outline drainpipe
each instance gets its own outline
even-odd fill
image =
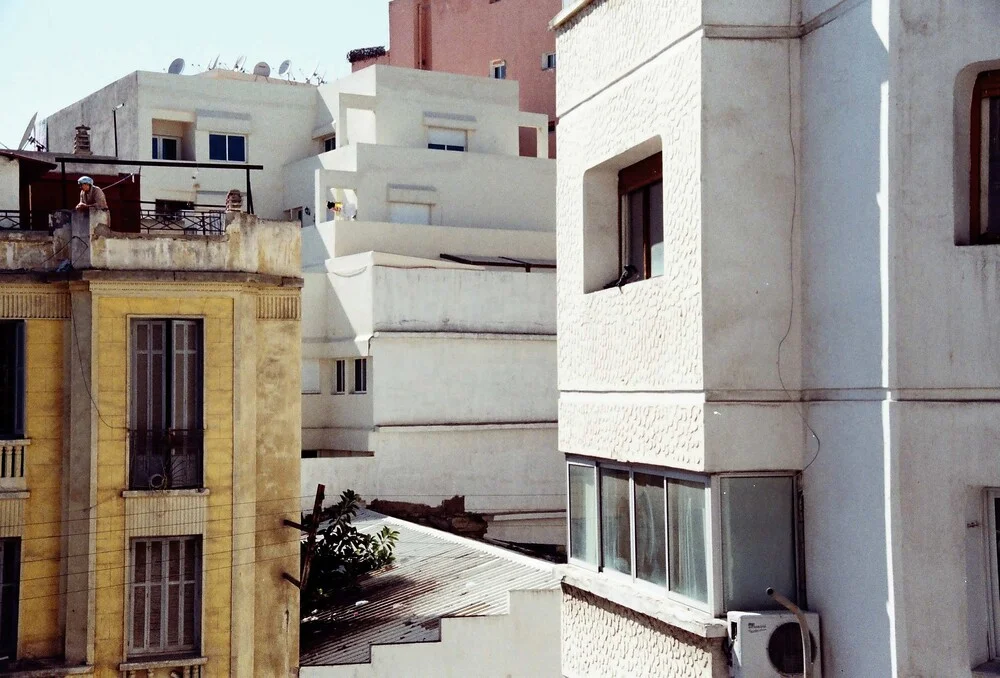
[[[771,587],[766,590],[767,595],[772,598],[796,616],[799,625],[802,642],[803,654],[803,678],[813,678],[812,646],[811,635],[807,620],[801,609],[797,605],[781,594],[777,592]]]

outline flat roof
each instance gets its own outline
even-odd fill
[[[311,666],[354,664],[371,662],[371,645],[440,641],[440,621],[447,617],[497,616],[509,613],[509,592],[513,590],[554,590],[560,587],[555,564],[507,551],[497,547],[411,523],[363,509],[353,522],[364,533],[376,532],[386,526],[400,533],[393,564],[375,573],[360,584],[360,590],[303,619],[300,640],[300,666]]]

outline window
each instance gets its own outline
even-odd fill
[[[324,148],[324,152],[328,152],[336,149],[336,134],[331,136],[327,137],[323,140]]]
[[[209,134],[209,154],[210,160],[234,162],[246,162],[247,158],[246,147],[246,137],[242,135]]]
[[[180,140],[174,137],[158,136],[152,136],[152,158],[166,160],[179,160],[179,152]]]
[[[604,571],[615,577],[628,577],[641,586],[655,587],[683,603],[718,613],[734,609],[755,610],[775,608],[773,601],[763,593],[770,585],[793,600],[798,599],[798,562],[795,523],[795,486],[792,476],[720,476],[715,478],[693,474],[632,468],[617,464],[572,460],[568,463],[569,511],[569,558],[572,563]],[[714,585],[710,561],[712,549],[712,490],[717,489],[721,528],[722,580]]]
[[[794,483],[791,477],[726,477],[721,479],[721,522],[723,557],[723,580],[724,602],[726,609],[780,609],[766,593],[766,588],[771,587],[793,600],[797,597],[797,568],[794,515],[795,493]]]
[[[548,70],[555,69],[556,65],[556,54],[557,53],[553,52],[542,54],[542,70]]]
[[[136,319],[131,324],[131,363],[129,488],[136,490],[152,490],[202,487],[203,466],[202,323],[198,320]]]
[[[336,360],[335,391],[336,394],[345,394],[347,389],[346,368],[346,360],[342,359]]]
[[[992,612],[992,655],[994,659],[1000,658],[1000,559],[998,559],[998,550],[1000,550],[1000,489],[989,489],[986,493],[985,524],[987,528],[987,541],[989,557],[990,597]]]
[[[313,459],[318,458],[318,450],[312,449],[314,450],[307,450],[303,449],[305,450],[301,450],[301,459]]]
[[[1000,70],[980,73],[974,86],[971,111],[970,244],[1000,244]]]
[[[319,361],[303,359],[301,369],[301,392],[304,394],[317,394],[321,393],[321,370]]]
[[[396,202],[394,201],[389,203],[389,221],[392,223],[399,223],[429,225],[431,222],[431,205],[422,203]]]
[[[467,134],[466,130],[433,127],[428,128],[428,148],[438,150],[461,151],[465,151],[467,147]]]
[[[662,154],[658,153],[619,172],[620,226],[619,249],[621,268],[632,266],[632,280],[643,280],[662,275],[664,262],[663,249],[663,211]]]
[[[24,437],[25,364],[25,322],[20,320],[0,320],[0,439],[18,439]]]
[[[367,358],[354,359],[354,372],[353,393],[359,394],[363,394],[367,392]]]
[[[130,564],[131,572],[128,632],[129,655],[164,655],[194,653],[199,651],[200,621],[201,537],[180,537],[160,539],[137,539],[132,541]]]
[[[491,73],[491,77],[495,79],[506,79],[507,71],[506,62],[503,60],[495,60],[490,63]]]
[[[21,538],[0,539],[0,656],[12,659],[16,657],[17,650],[20,570],[21,561],[20,557],[21,547]]]

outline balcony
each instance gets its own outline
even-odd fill
[[[129,432],[129,489],[134,490],[154,490],[195,489],[203,486],[203,466],[204,432],[200,430],[169,429],[165,430],[133,430]]]
[[[15,491],[25,489],[25,458],[27,449],[31,441],[27,439],[18,439],[16,440],[0,440],[0,491]]]

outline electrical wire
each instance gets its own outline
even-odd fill
[[[798,173],[798,154],[795,142],[794,127],[794,103],[792,39],[787,39],[787,50],[788,138],[792,162],[792,175],[793,191],[789,232],[789,285],[790,293],[787,327],[777,346],[777,357],[776,364],[779,383],[788,401],[795,403],[795,410],[806,427],[817,443],[816,450],[812,458],[802,469],[802,474],[816,461],[822,448],[821,440],[807,419],[804,405],[801,400],[795,401],[785,384],[783,377],[781,359],[783,346],[792,332],[795,303],[795,276],[794,259],[795,252],[794,243],[799,194]],[[794,0],[789,2],[789,25],[795,24]]]

